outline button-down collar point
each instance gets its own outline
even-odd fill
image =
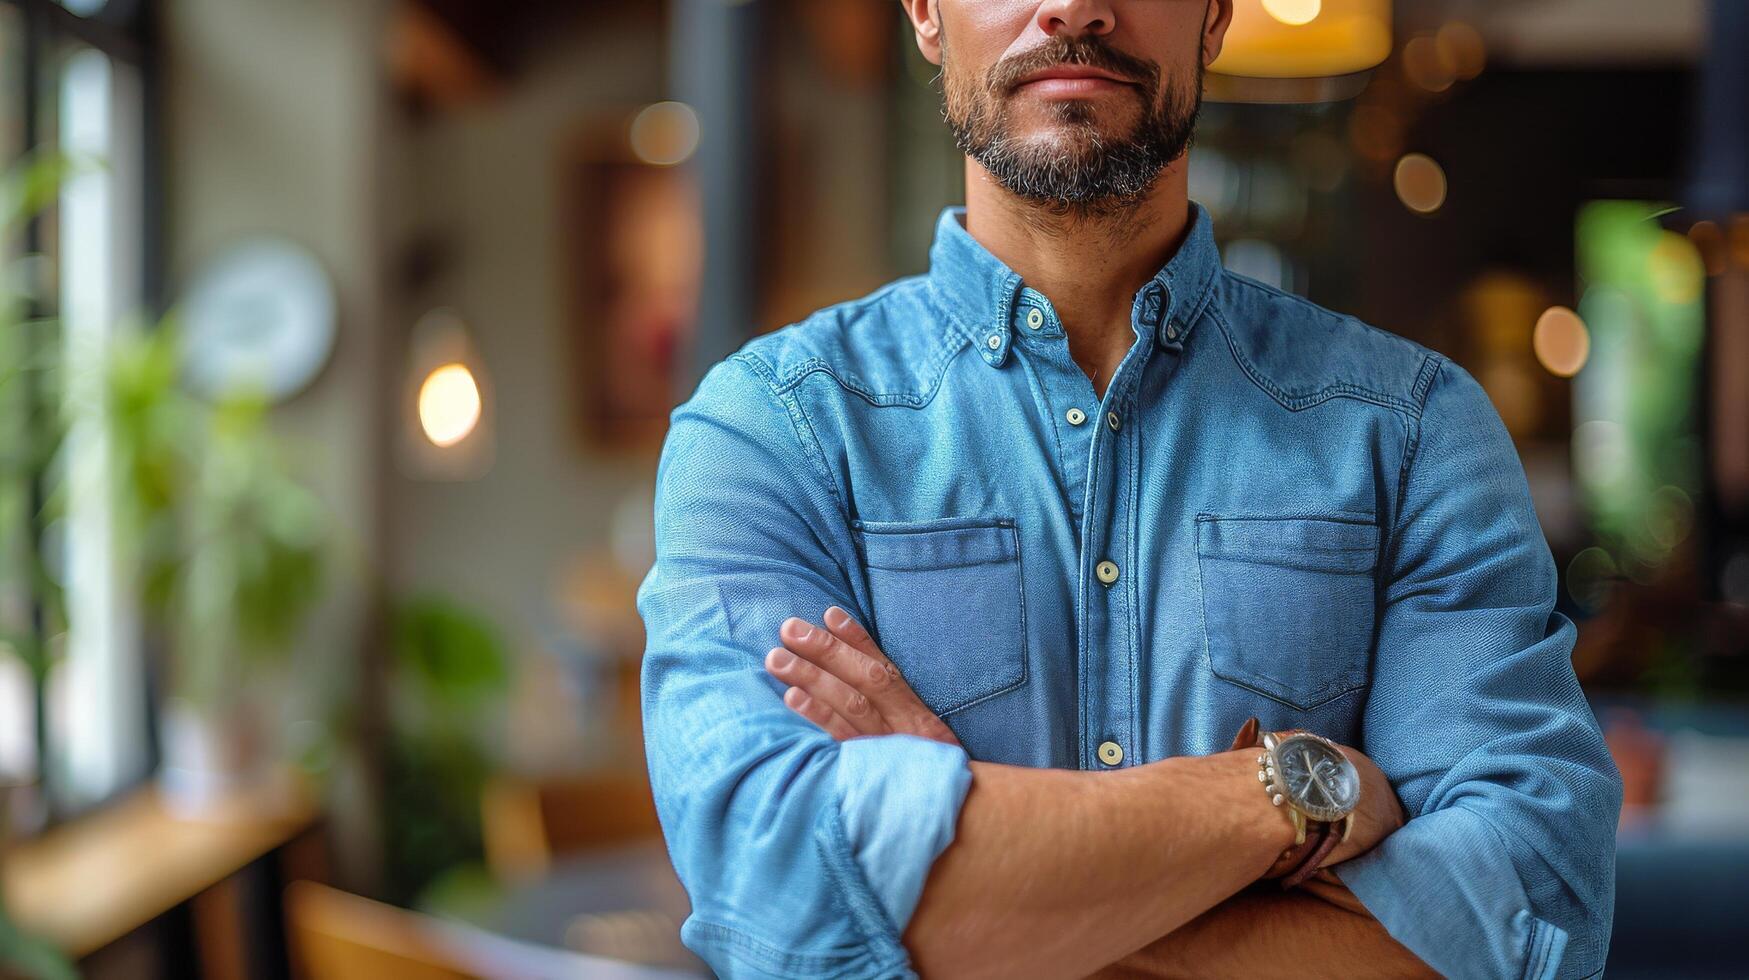
[[[1001,320],[998,330],[1008,330],[1022,289],[1020,277],[965,230],[965,206],[953,205],[941,210],[930,252],[930,268],[925,280],[938,305],[945,311],[943,329],[983,346],[993,320]],[[1191,227],[1180,247],[1151,283],[1160,287],[1161,307],[1153,327],[1171,317],[1180,321],[1174,342],[1185,343],[1223,267],[1209,212],[1198,202],[1190,201]],[[1003,344],[997,357],[985,357],[994,367],[1003,363],[1010,345]]]

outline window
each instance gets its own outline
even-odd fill
[[[39,810],[53,817],[84,809],[139,779],[150,767],[145,673],[134,584],[117,556],[109,503],[113,479],[103,406],[102,367],[112,333],[144,306],[146,113],[140,29],[145,3],[117,0],[0,0],[0,149],[8,175],[16,176],[34,159],[56,153],[70,164],[53,195],[0,243],[1,289],[27,282],[0,320],[0,473],[0,779],[38,784]],[[50,437],[41,422],[59,415],[69,420],[65,430]]]

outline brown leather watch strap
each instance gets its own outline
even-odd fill
[[[1242,725],[1232,742],[1231,749],[1235,750],[1260,745],[1259,719],[1254,716],[1247,719]]]
[[[1317,834],[1317,843],[1294,868],[1291,872],[1281,879],[1282,889],[1291,889],[1299,885],[1316,873],[1326,856],[1340,843],[1342,835],[1337,825],[1324,822],[1315,822],[1308,825],[1308,843],[1312,842],[1313,835]]]

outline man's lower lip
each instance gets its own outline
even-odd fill
[[[1047,78],[1024,83],[1020,89],[1045,96],[1073,96],[1094,94],[1118,89],[1126,87],[1126,83],[1102,77],[1078,77],[1074,78]]]

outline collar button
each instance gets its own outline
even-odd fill
[[[1142,316],[1146,325],[1153,326],[1159,323],[1165,304],[1165,290],[1158,282],[1151,282],[1145,289],[1143,295]]]

